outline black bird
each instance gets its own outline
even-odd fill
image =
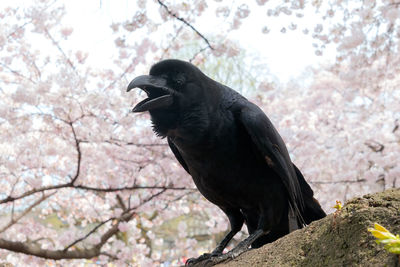
[[[209,78],[190,62],[168,59],[153,65],[149,74],[137,77],[129,84],[127,92],[136,87],[144,90],[149,96],[133,108],[133,112],[149,111],[153,125],[153,129],[156,134],[167,139],[170,148],[181,165],[192,177],[199,191],[211,202],[218,206],[228,217],[231,227],[230,231],[219,244],[213,252],[188,261],[189,265],[207,259],[213,263],[217,263],[229,258],[234,258],[251,247],[256,248],[273,241],[316,220],[327,216],[314,196],[312,190],[297,167],[292,163],[283,140],[268,118],[260,108],[232,89]],[[249,236],[226,254],[221,253],[235,234],[242,229],[243,223],[247,225]]]

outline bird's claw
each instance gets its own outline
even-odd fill
[[[211,263],[211,265],[207,265],[209,266],[213,266],[220,263],[227,261],[233,260],[234,259],[242,253],[236,253],[232,250],[224,254],[214,257],[212,257],[208,260],[209,264]]]
[[[213,253],[206,253],[197,258],[191,258],[186,261],[185,266],[195,266],[193,265],[207,267],[216,265],[225,261],[234,259],[247,250],[249,250],[245,247],[239,247],[238,249],[234,249],[224,254],[220,253],[219,254]],[[202,264],[200,265],[196,265],[200,263]]]
[[[201,266],[211,266],[210,263],[213,265],[211,259],[222,255],[222,253],[217,253],[214,252],[210,253],[205,253],[197,258],[190,258],[186,261],[185,266],[192,266],[199,263],[203,262],[203,265]]]
[[[186,261],[185,266],[193,266],[193,265],[206,260],[210,259],[212,254],[210,253],[204,253],[204,254],[196,258],[190,258]]]

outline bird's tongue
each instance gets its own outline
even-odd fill
[[[170,106],[173,102],[173,98],[171,95],[167,94],[168,95],[164,95],[154,98],[147,98],[140,102],[134,107],[132,111],[135,112],[142,112],[150,110],[162,108]]]

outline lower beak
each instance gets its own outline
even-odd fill
[[[148,93],[149,97],[140,102],[133,108],[132,112],[142,112],[156,109],[165,108],[173,104],[173,97],[171,93],[173,90],[167,87],[167,80],[163,78],[157,76],[147,75],[143,75],[137,77],[129,83],[127,90],[128,92],[134,88],[139,88],[146,91]],[[155,97],[152,97],[152,90],[158,90],[162,93],[156,95]]]
[[[151,99],[152,98],[147,98],[144,100],[138,103],[132,110],[134,112],[142,112],[155,109],[165,108],[173,104],[173,96],[169,94],[155,98]]]

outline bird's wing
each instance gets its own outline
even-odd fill
[[[301,225],[305,224],[300,211],[303,209],[303,200],[300,186],[292,163],[285,145],[282,139],[268,118],[260,108],[251,102],[245,101],[239,101],[242,102],[235,107],[236,118],[244,127],[249,135],[253,143],[261,154],[267,164],[274,172],[278,174],[287,190],[289,197],[289,201],[292,211],[289,212],[289,217],[296,218],[301,228]]]
[[[184,169],[190,174],[188,167],[182,156],[177,148],[174,144],[170,139],[171,138],[167,137],[168,144],[171,150],[175,156],[176,158]]]

